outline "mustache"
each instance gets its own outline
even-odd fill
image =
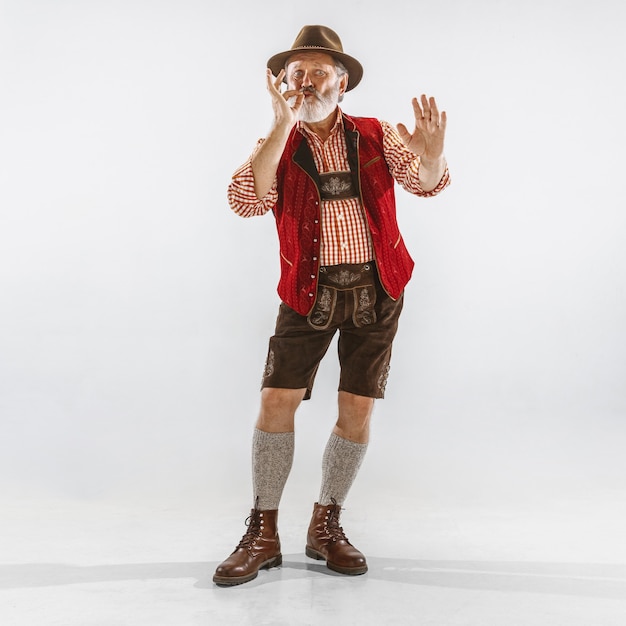
[[[309,93],[317,96],[317,92],[315,88],[312,86],[305,86],[307,87],[303,87],[298,90],[301,93]]]

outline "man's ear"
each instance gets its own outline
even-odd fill
[[[341,77],[340,82],[340,96],[342,96],[345,94],[349,78],[348,74],[345,74]]]

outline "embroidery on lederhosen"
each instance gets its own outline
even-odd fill
[[[390,365],[388,361],[383,367],[382,371],[377,382],[379,391],[382,395],[384,394],[388,380],[390,369]]]
[[[263,387],[264,381],[274,373],[274,369],[275,355],[274,350],[269,349],[265,364],[263,371],[261,383],[261,390]]]
[[[327,200],[338,200],[356,197],[352,176],[350,171],[340,171],[319,174],[320,180],[320,185],[319,189],[322,199]]]
[[[377,318],[375,310],[376,298],[376,291],[373,285],[365,285],[367,286],[358,287],[353,290],[354,298],[354,302],[353,321],[356,327],[361,327],[375,323]]]
[[[270,376],[274,373],[274,366],[275,356],[274,352],[271,348],[268,353],[263,373],[263,379],[264,379]]]
[[[340,287],[344,288],[348,287],[361,280],[362,275],[360,273],[354,272],[347,270],[336,271],[338,272],[327,273],[327,279]]]
[[[336,290],[325,286],[321,286],[316,301],[314,308],[308,316],[307,320],[312,327],[321,330],[325,330],[330,324],[336,303]]]

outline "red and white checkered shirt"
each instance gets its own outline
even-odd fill
[[[320,254],[321,265],[333,265],[345,263],[362,263],[374,259],[372,242],[360,198],[322,200],[322,232]],[[383,131],[383,147],[385,160],[394,179],[408,192],[424,197],[435,196],[450,183],[447,167],[441,180],[435,189],[425,192],[419,184],[419,158],[405,147],[396,130],[388,122],[380,121]],[[257,198],[254,188],[254,180],[251,162],[253,156],[265,139],[260,139],[253,153],[243,165],[237,169],[228,188],[228,201],[233,211],[244,218],[265,214],[273,208],[278,199],[277,180],[262,199]],[[349,171],[341,111],[338,110],[337,119],[327,140],[323,141],[299,121],[297,127],[307,140],[319,173]]]

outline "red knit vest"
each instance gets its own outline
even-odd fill
[[[301,133],[294,126],[277,169],[278,201],[274,208],[280,247],[281,273],[277,291],[282,301],[302,315],[307,315],[313,308],[317,292],[321,231],[321,200],[316,182],[317,173],[312,156]],[[382,285],[391,298],[398,299],[411,276],[414,264],[406,248],[397,223],[394,187],[394,181],[385,162],[383,150],[383,132],[379,121],[373,118],[352,118],[343,114],[350,165],[370,230],[376,262]]]

